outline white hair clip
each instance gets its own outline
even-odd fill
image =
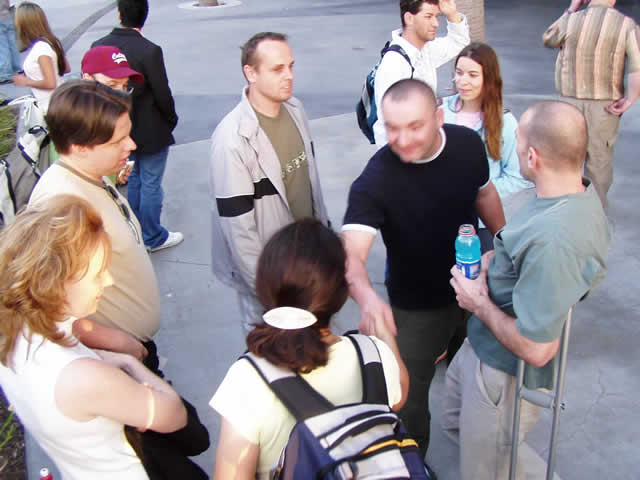
[[[303,309],[292,307],[277,307],[266,312],[263,316],[265,323],[273,327],[287,330],[300,329],[305,328],[317,322],[315,315],[308,311]]]

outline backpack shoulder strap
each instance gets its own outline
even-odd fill
[[[346,335],[352,343],[358,355],[361,367],[363,391],[363,403],[368,403],[388,405],[388,398],[386,382],[382,365],[380,354],[376,345],[370,337],[360,334],[348,332]]]
[[[6,186],[7,190],[7,194],[13,206],[13,212],[8,212],[14,214],[18,210],[17,205],[15,193],[13,186],[13,180],[10,169],[10,166],[6,159],[7,158],[0,158],[0,172],[4,173],[6,180],[7,184]],[[8,222],[9,218],[4,218],[5,226]]]
[[[314,389],[299,375],[291,370],[276,366],[265,359],[248,352],[241,357],[247,360],[256,370],[268,386],[294,417],[298,423],[316,415],[329,412],[334,409],[334,405]]]
[[[409,64],[411,68],[411,78],[413,78],[414,72],[415,70],[408,55],[400,45],[394,44],[390,46],[388,41],[387,43],[381,52],[381,57],[383,57],[387,52],[392,51],[397,53],[401,55]]]

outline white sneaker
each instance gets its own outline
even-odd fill
[[[168,232],[168,236],[164,243],[158,246],[152,248],[148,248],[149,252],[153,252],[172,247],[177,245],[181,243],[184,239],[183,233],[179,232]]]

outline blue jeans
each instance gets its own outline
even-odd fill
[[[16,44],[16,35],[14,22],[12,18],[0,20],[0,80],[12,79],[13,75],[22,69],[20,56]]]
[[[131,152],[130,157],[135,163],[128,181],[128,200],[130,205],[141,225],[145,245],[149,248],[154,248],[164,243],[168,236],[168,231],[161,225],[160,220],[163,198],[162,181],[168,155],[168,147],[160,151],[153,153],[141,153]]]

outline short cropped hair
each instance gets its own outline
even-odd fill
[[[69,154],[71,145],[86,146],[94,146],[106,143],[112,138],[117,120],[124,114],[129,112],[131,107],[131,101],[128,95],[110,88],[95,81],[78,80],[64,83],[55,90],[51,98],[46,118],[49,133],[58,153],[63,154]]]
[[[293,223],[278,231],[266,244],[258,262],[256,278],[256,292],[258,299],[267,311],[277,307],[289,306],[308,310],[316,316],[317,322],[309,327],[292,330],[279,329],[266,324],[256,326],[247,337],[248,349],[253,353],[266,359],[276,365],[304,373],[326,364],[328,360],[328,346],[322,339],[322,329],[327,329],[333,315],[341,309],[348,297],[348,285],[346,279],[346,257],[342,243],[337,234],[316,219],[306,218]]]
[[[149,9],[148,0],[118,0],[117,5],[118,11],[120,14],[121,25],[125,27],[134,28],[142,28],[146,21]]]
[[[13,222],[4,227],[0,235],[0,316],[0,362],[6,366],[10,365],[17,337],[22,334],[24,327],[28,327],[29,335],[38,334],[59,345],[69,346],[73,343],[58,330],[57,322],[64,320],[67,297],[67,284],[80,278],[86,273],[92,256],[98,247],[104,248],[104,270],[109,262],[111,251],[111,244],[100,215],[86,200],[70,195],[57,195],[44,202],[32,205],[17,215]]]
[[[581,169],[586,157],[588,138],[588,132],[585,118],[581,111],[573,105],[562,101],[542,101],[533,105],[522,115],[519,130],[524,137],[527,144],[537,150],[543,158],[547,160],[547,165],[557,171],[575,171]]]
[[[405,24],[404,14],[408,12],[414,15],[418,13],[422,7],[424,3],[435,5],[439,5],[439,0],[401,0],[399,1],[401,20],[403,29],[406,25]]]
[[[248,66],[256,67],[258,63],[258,59],[256,53],[257,48],[260,43],[267,40],[286,42],[288,37],[285,34],[273,32],[262,32],[252,36],[241,48],[241,66],[250,65]]]
[[[382,100],[383,104],[388,97],[393,103],[405,101],[412,95],[416,94],[422,96],[427,100],[428,104],[433,106],[434,112],[437,107],[437,103],[435,95],[432,88],[427,84],[420,80],[410,78],[400,80],[391,85],[384,94]]]

